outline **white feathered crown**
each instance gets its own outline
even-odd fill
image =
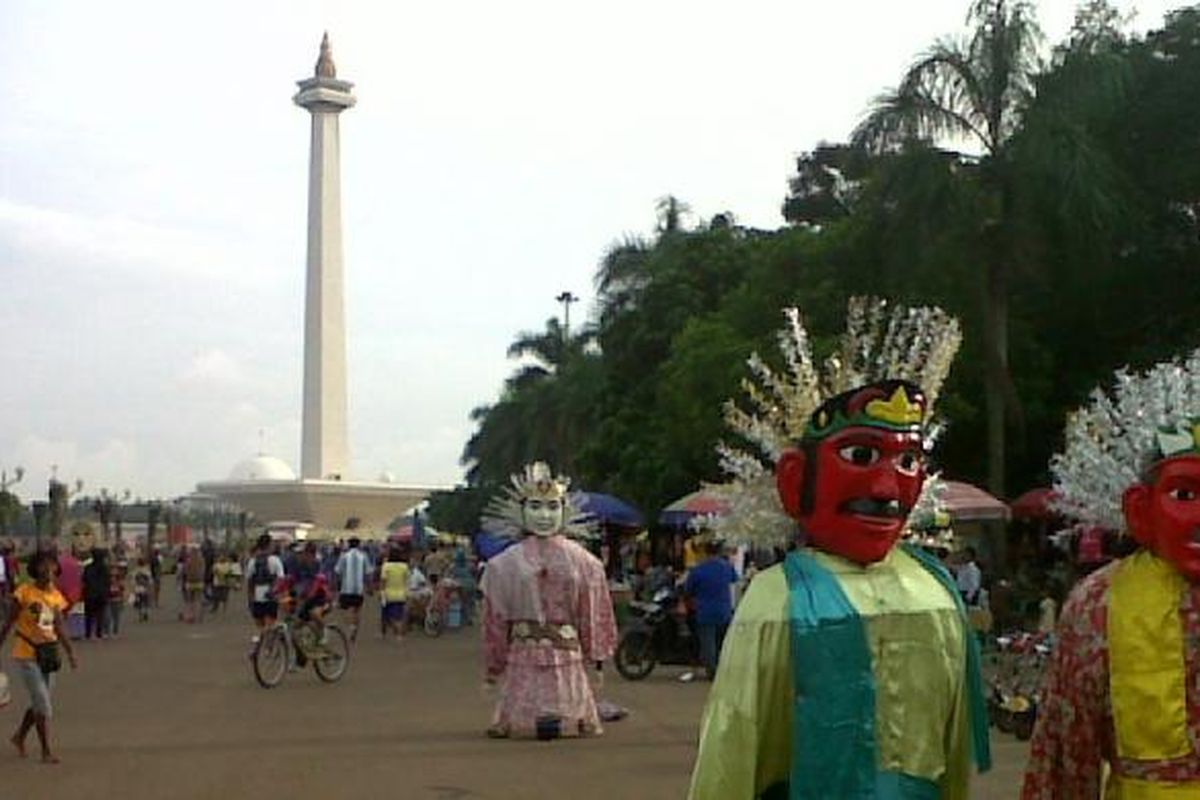
[[[526,501],[532,499],[560,499],[563,503],[564,534],[577,538],[589,538],[595,534],[595,521],[582,514],[569,493],[570,479],[561,475],[555,475],[547,463],[538,461],[525,465],[521,472],[510,475],[510,484],[488,503],[481,519],[481,527],[490,533],[512,537],[519,536],[524,530],[523,508]]]
[[[928,421],[962,339],[958,320],[937,307],[906,307],[875,298],[857,297],[849,300],[846,329],[835,352],[821,364],[814,358],[809,337],[797,308],[784,309],[786,324],[777,336],[787,371],[779,375],[755,353],[747,360],[752,374],[742,385],[751,405],[746,411],[730,399],[724,406],[726,427],[756,448],[757,453],[723,443],[718,446],[721,467],[732,479],[709,490],[729,503],[730,513],[701,522],[723,539],[764,546],[784,545],[795,535],[795,523],[784,510],[777,496],[772,469],[783,450],[801,440],[813,414],[826,400],[856,387],[888,379],[909,381],[924,390],[927,446],[941,430]]]
[[[1113,531],[1122,531],[1125,524],[1120,502],[1125,489],[1141,480],[1147,468],[1163,458],[1189,453],[1200,453],[1200,348],[1185,358],[1161,363],[1140,374],[1126,369],[1116,371],[1114,384],[1108,392],[1098,386],[1091,393],[1087,404],[1069,415],[1065,432],[1065,450],[1051,459],[1055,496],[1052,506],[1066,516]]]

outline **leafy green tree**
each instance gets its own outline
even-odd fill
[[[23,506],[18,496],[4,488],[0,493],[0,535],[10,536],[23,511]]]
[[[480,518],[487,503],[496,492],[498,487],[488,485],[475,487],[461,486],[449,491],[436,491],[429,497],[428,521],[435,529],[468,535],[477,531]]]

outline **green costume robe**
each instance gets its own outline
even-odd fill
[[[830,574],[859,620],[869,662],[867,684],[873,677],[875,771],[896,780],[884,781],[859,796],[878,798],[934,797],[949,800],[968,797],[972,743],[967,627],[956,595],[914,556],[897,547],[882,561],[865,567],[810,548],[802,552],[819,570]],[[789,581],[782,564],[758,574],[742,600],[725,639],[719,670],[703,717],[700,744],[689,795],[692,800],[745,800],[789,797],[789,781],[798,744],[810,747],[808,754],[835,762],[849,758],[844,752],[822,752],[822,741],[795,742],[793,733],[794,701],[798,701],[797,677],[804,673],[793,671],[793,604],[789,602]],[[821,776],[813,776],[813,783],[792,796],[822,796]]]

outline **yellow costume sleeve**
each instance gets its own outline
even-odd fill
[[[955,697],[953,709],[945,734],[945,771],[939,782],[942,800],[967,800],[970,795],[970,784],[972,768],[972,752],[969,702],[966,681],[962,680]],[[965,635],[974,635],[969,631],[965,631]]]
[[[786,577],[778,565],[757,575],[740,603],[724,642],[718,672],[711,690],[702,720],[700,742],[689,794],[689,800],[754,800],[773,785],[788,781],[791,747],[791,682]]]

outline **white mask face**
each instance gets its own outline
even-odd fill
[[[534,499],[525,500],[522,511],[525,529],[532,534],[543,537],[554,535],[562,530],[564,522],[564,510],[562,501],[558,499]]]

